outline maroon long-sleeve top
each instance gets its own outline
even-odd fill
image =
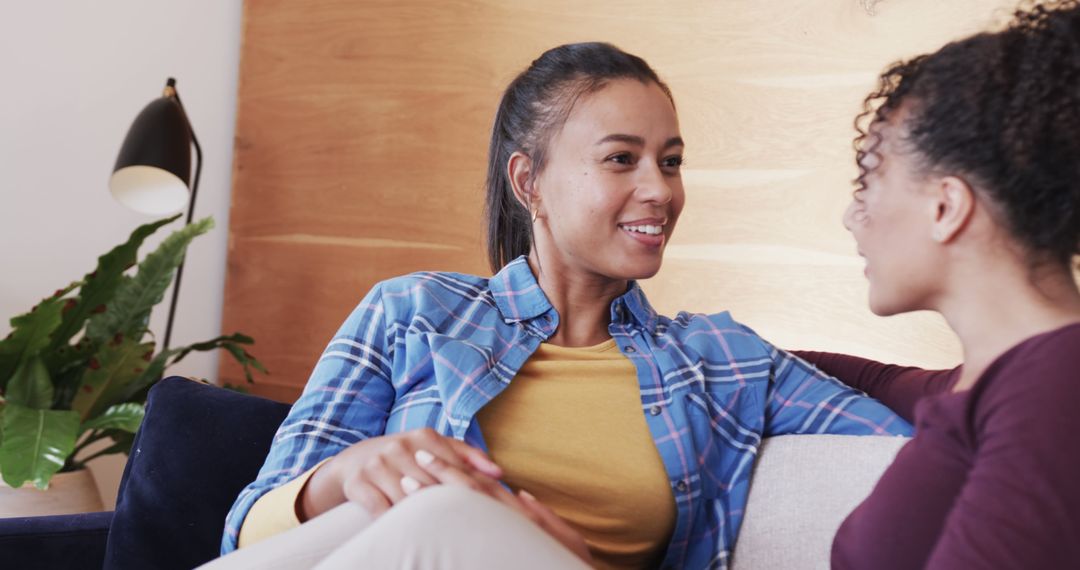
[[[849,356],[809,352],[797,353],[823,370],[875,397],[915,425],[916,433],[881,478],[869,497],[849,515],[838,531],[832,549],[833,569],[1080,569],[1080,323],[1025,340],[996,359],[969,391],[951,392],[960,370],[932,371],[889,365]]]

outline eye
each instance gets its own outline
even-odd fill
[[[665,168],[669,168],[676,169],[680,168],[684,163],[684,158],[679,155],[676,155],[665,158],[660,165]]]
[[[619,153],[610,156],[606,159],[607,161],[622,165],[630,165],[634,164],[634,157],[629,153],[623,152],[624,153]]]

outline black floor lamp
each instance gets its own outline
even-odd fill
[[[137,116],[125,137],[108,185],[114,198],[132,210],[149,215],[160,216],[177,212],[187,204],[186,225],[192,221],[202,162],[202,151],[176,90],[176,80],[169,77],[162,96],[149,103]],[[182,261],[177,269],[162,350],[169,347],[184,265]],[[193,145],[196,153],[196,161],[193,180],[191,170],[191,149]]]

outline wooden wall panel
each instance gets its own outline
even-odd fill
[[[673,88],[688,149],[685,176],[688,204],[659,275],[643,284],[660,310],[730,311],[779,346],[842,350],[899,362],[941,367],[958,362],[958,348],[940,319],[925,314],[879,319],[866,310],[866,287],[852,241],[839,222],[850,193],[852,118],[877,74],[889,61],[930,50],[1005,17],[1012,3],[995,0],[787,0],[768,2],[733,0],[542,2],[487,0],[249,0],[245,10],[224,329],[249,331],[259,341],[254,351],[273,372],[257,383],[254,392],[287,401],[297,396],[322,348],[352,307],[377,280],[420,269],[486,273],[480,208],[489,128],[503,87],[543,50],[569,41],[609,41],[648,60]],[[223,358],[221,379],[237,383],[239,369]]]

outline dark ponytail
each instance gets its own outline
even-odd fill
[[[511,82],[503,95],[495,118],[489,150],[489,161],[486,186],[487,246],[490,266],[496,272],[515,258],[529,253],[532,240],[530,214],[515,197],[507,172],[510,156],[518,150],[529,156],[533,164],[532,175],[539,173],[545,164],[546,147],[552,135],[565,121],[578,97],[598,90],[614,79],[633,79],[646,83],[656,83],[671,98],[670,91],[644,60],[606,43],[578,43],[560,46],[545,52]]]

